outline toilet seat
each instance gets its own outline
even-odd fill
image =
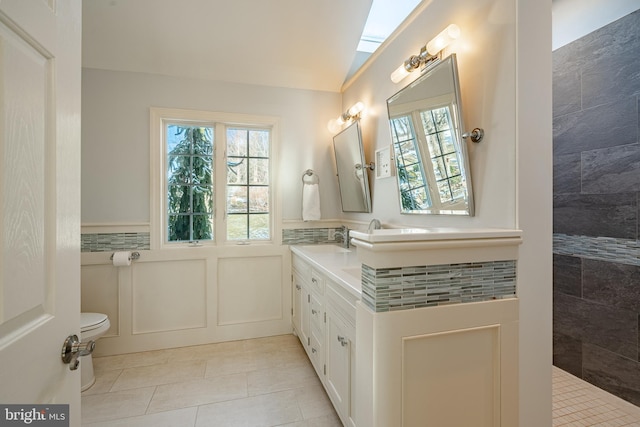
[[[83,333],[106,327],[107,330],[110,327],[108,317],[106,314],[98,313],[86,313],[82,312],[80,322],[81,329],[81,333]]]

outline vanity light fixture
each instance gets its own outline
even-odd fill
[[[364,109],[364,102],[358,102],[352,106],[338,117],[337,119],[329,120],[328,127],[331,132],[336,133],[340,131],[345,123],[355,120],[359,118],[361,113]]]
[[[394,83],[398,83],[412,72],[439,58],[440,52],[460,36],[460,29],[456,24],[452,24],[447,27],[424,46],[421,49],[419,55],[413,55],[406,60],[391,74],[390,78]]]

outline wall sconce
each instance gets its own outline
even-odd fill
[[[328,123],[328,127],[331,132],[335,133],[339,132],[344,124],[348,122],[353,121],[359,118],[361,113],[364,109],[364,105],[363,102],[357,102],[346,111],[340,115],[337,119],[330,120]]]
[[[455,24],[451,24],[425,45],[421,49],[419,55],[413,55],[409,58],[392,73],[390,77],[394,83],[398,83],[412,72],[417,69],[439,58],[440,52],[452,42],[460,36],[460,28]]]

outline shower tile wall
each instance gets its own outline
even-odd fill
[[[554,364],[561,368],[635,404],[640,406],[640,366],[639,349],[640,297],[639,210],[640,184],[640,10],[639,10],[553,52],[554,212]]]

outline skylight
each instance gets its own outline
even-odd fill
[[[357,51],[362,52],[373,53],[416,7],[422,0],[373,0],[369,15],[365,25]]]

